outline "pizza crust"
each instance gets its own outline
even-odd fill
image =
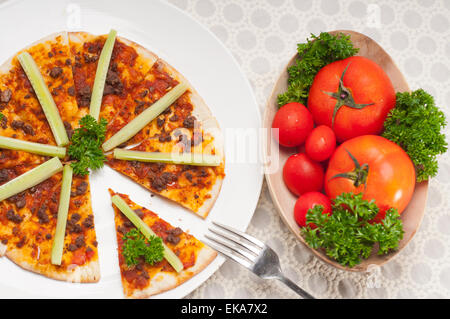
[[[76,283],[89,283],[98,282],[100,278],[100,270],[98,260],[94,260],[86,264],[81,266],[75,265],[73,269],[59,272],[54,270],[53,265],[49,265],[49,267],[36,267],[36,265],[23,261],[22,255],[20,250],[13,249],[15,250],[6,251],[6,255],[9,259],[22,268],[29,271],[46,276],[46,277],[62,281],[66,281]]]
[[[199,252],[197,256],[196,262],[193,266],[189,268],[184,270],[177,274],[165,273],[161,273],[154,277],[150,282],[149,287],[143,290],[135,290],[131,295],[127,295],[126,298],[134,299],[138,299],[147,298],[154,295],[159,294],[164,292],[175,288],[188,280],[200,272],[210,264],[214,260],[218,253],[208,246],[204,246]]]
[[[0,257],[4,256],[6,252],[7,248],[7,246],[1,243],[0,244]]]

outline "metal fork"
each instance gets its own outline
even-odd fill
[[[213,248],[242,265],[263,279],[276,279],[282,282],[302,297],[308,299],[313,299],[315,298],[298,286],[288,278],[283,275],[280,265],[279,258],[275,251],[259,240],[247,234],[217,222],[211,222],[220,229],[208,228],[215,236],[205,235],[208,240],[208,244]]]

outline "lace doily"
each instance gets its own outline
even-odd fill
[[[224,43],[240,64],[252,85],[262,114],[268,97],[277,78],[287,62],[295,52],[297,43],[302,42],[312,33],[341,29],[355,30],[373,38],[392,56],[406,77],[411,89],[424,88],[435,97],[436,102],[450,120],[450,0],[379,0],[375,1],[349,0],[342,1],[325,0],[168,0],[207,27]],[[351,273],[335,269],[319,260],[288,231],[277,213],[265,184],[254,216],[247,232],[266,242],[279,253],[283,269],[287,276],[319,298],[450,298],[450,205],[449,195],[450,183],[450,154],[446,153],[440,160],[438,176],[431,180],[425,216],[421,227],[409,245],[393,260],[381,268],[376,268],[368,273]],[[215,274],[186,298],[298,298],[295,294],[278,282],[262,280],[232,261],[227,261]],[[448,137],[450,126],[445,130]]]

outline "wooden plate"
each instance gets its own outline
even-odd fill
[[[289,62],[279,77],[269,98],[264,115],[264,120],[263,124],[266,131],[264,145],[264,151],[266,171],[265,176],[272,199],[283,221],[297,238],[307,246],[293,217],[293,210],[297,197],[288,190],[283,181],[282,174],[282,167],[289,156],[296,153],[296,148],[282,148],[271,136],[270,130],[274,116],[277,110],[277,96],[286,91],[288,75],[286,69],[295,63],[297,56],[296,54]],[[399,244],[399,249],[389,254],[381,256],[374,254],[353,268],[345,267],[327,257],[325,253],[319,250],[311,249],[314,254],[329,264],[337,268],[349,271],[366,271],[371,264],[381,266],[398,254],[410,241],[420,226],[424,213],[427,198],[428,182],[416,183],[414,195],[401,217],[405,232],[404,237]],[[392,59],[380,45],[370,38],[360,33],[344,30],[329,32],[335,34],[341,32],[351,36],[354,46],[360,48],[358,55],[364,56],[374,61],[383,68],[390,78],[396,92],[411,91],[404,77]],[[278,160],[278,169],[273,169],[276,164]],[[276,155],[279,148],[279,156]]]

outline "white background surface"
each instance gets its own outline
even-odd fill
[[[153,51],[181,72],[193,85],[204,99],[222,128],[244,127],[258,129],[260,125],[260,119],[255,99],[249,84],[233,58],[216,37],[173,6],[157,1],[78,1],[72,4],[68,1],[32,1],[19,0],[8,2],[0,7],[0,30],[11,30],[1,34],[0,61],[5,60],[23,47],[51,33],[69,28],[79,29],[97,34],[107,34],[110,28],[116,29],[118,34],[136,42]],[[0,297],[57,297],[119,298],[123,296],[119,272],[113,215],[108,188],[130,195],[131,200],[154,211],[173,225],[183,227],[201,240],[210,221],[214,220],[245,230],[256,207],[262,182],[262,172],[260,164],[234,163],[230,161],[226,165],[225,171],[226,175],[220,195],[206,221],[178,206],[156,196],[152,198],[146,190],[107,167],[93,173],[90,178],[93,207],[96,227],[101,275],[100,282],[95,284],[74,284],[56,281],[23,270],[5,258],[0,259]],[[185,296],[212,274],[223,263],[224,258],[219,256],[206,269],[189,281],[173,290],[160,294],[157,298],[177,298]],[[16,29],[10,29],[17,19],[22,20]],[[73,16],[77,11],[81,11],[81,20]],[[230,141],[226,140],[226,155]],[[131,6],[140,10],[127,10]]]

